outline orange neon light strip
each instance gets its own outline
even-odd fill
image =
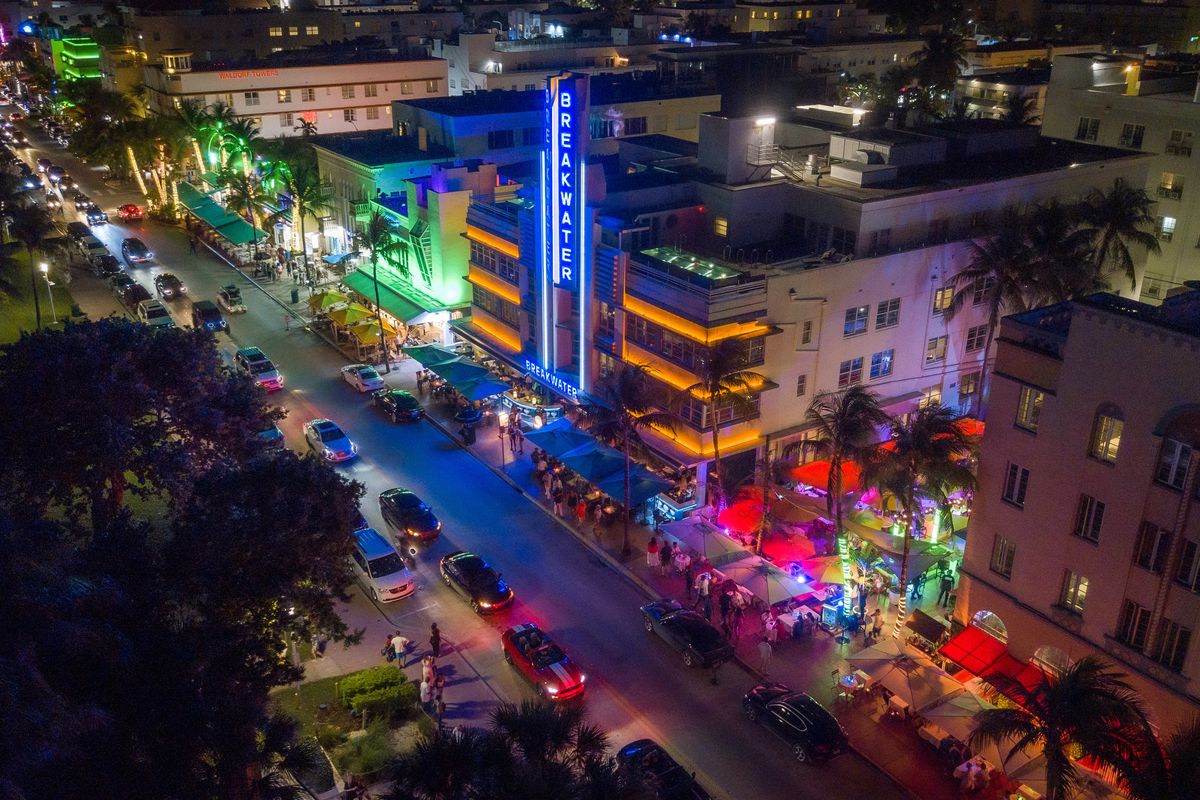
[[[717,341],[740,336],[757,333],[768,334],[772,329],[758,323],[730,323],[713,328],[707,328],[626,294],[624,300],[625,308],[632,312],[674,332],[692,339],[703,344],[711,344]]]
[[[472,310],[472,324],[512,353],[519,353],[521,349],[519,335],[509,328],[503,323],[491,317],[477,308]]]
[[[513,258],[520,258],[520,252],[517,245],[474,226],[468,225],[466,232],[467,238],[493,248]]]
[[[681,367],[670,363],[650,352],[643,349],[635,343],[626,340],[623,360],[629,363],[644,364],[655,378],[659,379],[680,391],[685,391],[699,382],[699,377]],[[751,392],[764,390],[766,386],[764,380],[748,380],[748,386]],[[694,397],[701,400],[707,399],[708,392],[702,389],[694,389],[689,393]]]
[[[711,457],[713,453],[710,434],[700,434],[700,445],[696,444],[668,431],[655,426],[651,426],[652,433],[675,444],[690,453],[703,458]],[[730,450],[757,443],[762,435],[756,430],[751,429],[738,434],[722,434],[721,439],[722,451]]]
[[[520,306],[520,297],[517,288],[480,268],[470,265],[467,280],[471,283],[489,291],[515,305]]]

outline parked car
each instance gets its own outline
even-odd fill
[[[376,391],[385,387],[385,383],[374,367],[364,364],[351,364],[341,368],[342,378],[359,392]]]
[[[119,300],[123,300],[125,293],[131,286],[138,285],[134,279],[129,274],[122,271],[114,275],[109,278],[109,284],[114,294]],[[149,296],[147,291],[147,297]]]
[[[93,225],[106,224],[108,221],[108,214],[98,207],[93,205],[86,209],[85,214],[88,224]]]
[[[155,290],[159,297],[166,300],[179,299],[187,294],[187,288],[178,277],[171,273],[164,272],[156,276],[154,280]]]
[[[442,558],[439,564],[439,570],[445,583],[470,603],[472,609],[478,613],[496,612],[512,604],[514,594],[512,590],[481,556],[465,551],[455,551]]]
[[[312,451],[321,455],[325,460],[333,462],[341,462],[350,460],[356,457],[358,453],[358,448],[337,424],[330,420],[321,418],[313,420],[304,425],[304,434],[309,447]]]
[[[660,600],[641,607],[644,630],[656,634],[682,655],[684,665],[688,667],[702,666],[715,667],[734,658],[734,647],[721,632],[699,613],[684,609],[676,600]]]
[[[153,258],[153,252],[138,238],[131,237],[125,239],[122,244],[122,254],[126,262],[131,264],[149,261]]]
[[[33,191],[40,191],[45,188],[45,184],[41,177],[37,175],[29,175],[22,178],[21,187],[26,190]]]
[[[225,285],[218,291],[217,300],[217,304],[224,310],[229,313],[243,313],[247,310],[242,300],[240,289],[234,285]]]
[[[53,212],[62,208],[62,201],[57,194],[52,191],[46,194],[44,198],[44,204],[47,211]]]
[[[121,299],[124,305],[136,314],[138,306],[144,300],[152,299],[148,290],[139,283],[135,283],[124,290]]]
[[[51,168],[53,165],[49,158],[41,157],[36,160],[36,165],[39,172],[45,172]]]
[[[639,774],[652,797],[662,800],[711,800],[711,795],[696,782],[694,773],[689,773],[680,765],[657,743],[649,739],[642,739],[627,744],[616,753],[616,759],[619,764]]]
[[[424,415],[424,411],[419,401],[409,391],[393,388],[386,388],[373,392],[372,397],[373,403],[395,422],[404,421],[419,421]]]
[[[111,255],[104,244],[94,236],[89,235],[79,239],[79,245],[82,252],[89,263],[94,263],[99,257],[104,256]]]
[[[91,263],[93,274],[101,278],[108,278],[122,272],[122,268],[120,262],[113,256],[109,254],[105,254],[97,257]]]
[[[118,216],[122,222],[126,222],[142,220],[144,216],[142,209],[135,204],[122,204],[118,209]]]
[[[844,729],[834,716],[807,694],[793,691],[781,684],[760,684],[749,691],[743,698],[743,710],[749,721],[759,722],[790,745],[795,760],[802,762],[812,760],[825,761],[848,750],[848,738]]]
[[[75,240],[79,240],[86,236],[91,235],[91,230],[85,223],[77,221],[73,221],[66,224],[66,230],[69,236]]]
[[[257,436],[264,447],[271,449],[283,449],[285,445],[284,435],[277,425],[273,424],[268,427],[258,432]]]
[[[228,330],[228,324],[221,314],[220,310],[214,302],[207,300],[194,301],[192,308],[192,323],[194,328],[203,328],[215,332]]]
[[[379,497],[380,510],[386,523],[399,539],[420,542],[432,541],[439,535],[442,525],[430,508],[412,491],[401,488],[394,488],[382,492]]]
[[[354,531],[354,546],[351,552],[352,569],[372,599],[383,602],[395,601],[414,594],[416,586],[413,577],[403,559],[391,544],[375,530],[368,527]]]
[[[167,308],[158,300],[151,299],[140,301],[137,306],[137,313],[138,319],[147,325],[154,327],[174,327],[174,323]]]
[[[535,687],[542,696],[553,702],[568,700],[577,697],[583,693],[586,687],[586,674],[556,643],[535,624],[527,623],[509,628],[500,636],[504,659]]]
[[[284,387],[284,378],[270,359],[257,347],[240,348],[235,354],[234,359],[235,368],[243,374],[251,377],[255,383],[270,392],[279,390]]]

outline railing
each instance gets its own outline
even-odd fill
[[[1160,186],[1156,188],[1158,197],[1178,200],[1181,199],[1183,190],[1182,187]]]
[[[356,219],[360,219],[370,217],[371,213],[371,205],[370,201],[357,201],[351,203],[352,212]]]
[[[779,146],[774,144],[751,144],[747,146],[746,159],[747,164],[759,166],[771,166],[775,164],[779,161],[781,154]]]
[[[1190,157],[1192,153],[1192,148],[1191,144],[1174,143],[1176,144],[1168,144],[1165,149],[1166,154],[1176,155],[1186,157]]]

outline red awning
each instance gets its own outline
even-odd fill
[[[815,461],[793,468],[790,473],[790,478],[813,487],[825,490],[828,486],[831,461]],[[847,461],[842,463],[842,488],[843,492],[857,491],[860,487],[861,469],[857,463]]]
[[[983,675],[1003,656],[1007,656],[1007,645],[976,626],[968,626],[939,649],[940,655],[976,675]]]
[[[1024,688],[1026,692],[1032,692],[1044,682],[1045,673],[1041,667],[1033,663],[1021,662],[1006,652],[993,663],[981,677],[1008,696],[1007,690],[1014,682]],[[1015,701],[1021,701],[1016,697],[1009,697]]]

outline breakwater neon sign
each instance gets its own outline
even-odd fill
[[[556,287],[572,289],[578,286],[579,266],[583,254],[581,248],[581,212],[582,202],[580,113],[583,104],[576,87],[576,82],[569,78],[552,79],[550,110],[550,164],[553,239],[551,245],[553,283]]]
[[[524,367],[527,374],[560,394],[572,400],[578,400],[579,390],[578,388],[555,373],[542,367],[531,360],[525,359]]]

